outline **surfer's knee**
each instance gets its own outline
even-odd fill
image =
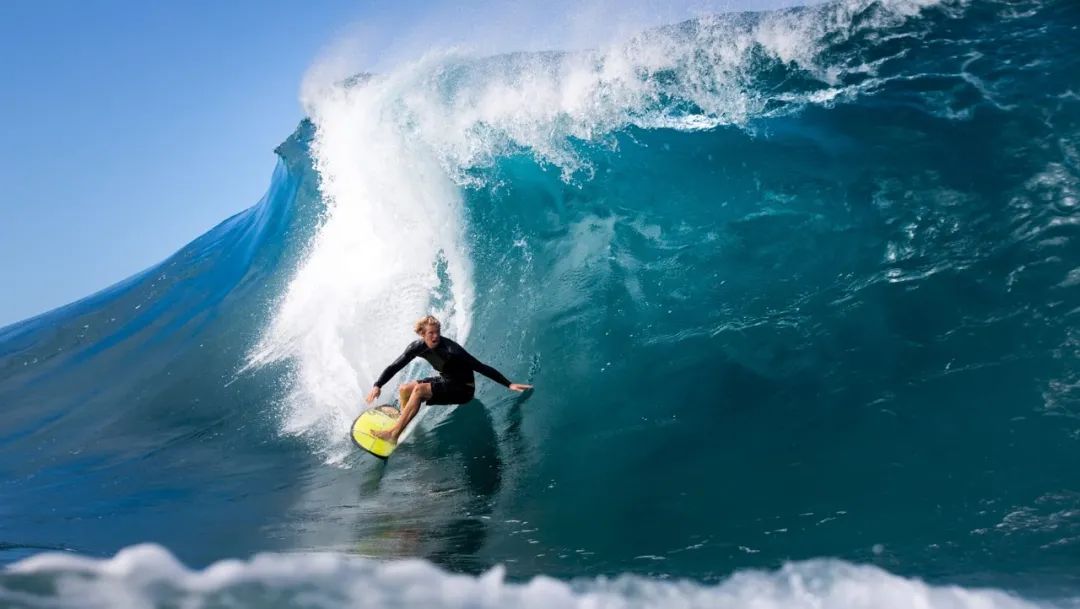
[[[422,398],[429,398],[433,395],[430,383],[416,383],[416,389],[419,393]]]
[[[410,381],[403,384],[399,387],[399,390],[406,390],[411,391],[419,384],[415,381]]]

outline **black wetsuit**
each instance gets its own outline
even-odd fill
[[[445,337],[440,337],[438,344],[431,350],[423,340],[416,340],[407,347],[403,354],[387,367],[374,384],[381,389],[390,379],[416,357],[421,357],[439,372],[440,376],[422,379],[417,382],[431,384],[433,396],[427,400],[427,404],[462,404],[472,400],[475,390],[475,371],[507,387],[512,383],[495,369],[479,361],[457,343]]]

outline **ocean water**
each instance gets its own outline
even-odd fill
[[[385,73],[308,83],[304,100],[309,117],[283,142],[266,196],[151,269],[75,303],[0,330],[0,605],[18,607],[656,606],[717,607],[1080,607],[1080,5],[1070,0],[843,0],[807,8],[707,17],[642,32],[594,50],[480,56],[457,50],[434,51]],[[444,333],[534,392],[519,395],[480,378],[475,402],[427,409],[390,461],[377,460],[352,446],[347,431],[376,375],[411,341],[411,322],[430,311],[444,320]],[[423,363],[407,368],[395,381],[429,374]]]

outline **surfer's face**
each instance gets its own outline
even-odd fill
[[[439,342],[441,334],[440,333],[440,327],[432,324],[425,327],[421,336],[428,348],[434,348]]]

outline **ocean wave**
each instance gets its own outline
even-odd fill
[[[383,74],[335,75],[328,66],[314,66],[305,87],[304,104],[315,126],[311,154],[325,208],[319,227],[257,346],[248,355],[249,370],[284,362],[290,366],[287,394],[281,399],[282,432],[307,438],[328,463],[343,463],[352,446],[340,434],[354,415],[357,399],[407,342],[409,322],[430,311],[443,318],[447,334],[466,344],[474,315],[475,281],[463,190],[486,188],[491,178],[483,173],[502,159],[523,154],[558,170],[564,182],[578,183],[595,172],[592,149],[618,149],[620,134],[629,128],[699,131],[789,113],[809,104],[829,105],[860,85],[844,83],[847,74],[874,72],[870,65],[841,48],[869,31],[877,38],[908,23],[933,6],[955,11],[962,3],[934,0],[846,0],[812,7],[756,14],[720,15],[651,30],[595,51],[534,53],[479,57],[456,50],[436,50]]]
[[[616,573],[689,578],[701,582],[794,558],[824,556],[952,581],[1006,586],[1001,573],[1073,589],[1080,499],[1073,491],[1080,416],[1077,315],[1080,92],[1075,1],[845,2],[779,12],[712,17],[655,29],[592,51],[477,56],[458,50],[439,50],[383,73],[308,89],[311,116],[283,146],[267,197],[146,272],[73,305],[0,331],[0,470],[3,474],[0,562],[39,548],[69,548],[97,557],[151,539],[193,566],[264,550],[357,551],[381,558],[419,557],[470,574],[502,563],[510,580],[539,574],[566,579]],[[346,432],[376,374],[411,340],[410,322],[433,310],[476,356],[538,389],[523,397],[479,378],[476,401],[459,409],[433,409],[386,464],[351,446]]]
[[[449,608],[558,607],[629,609],[649,607],[795,609],[879,609],[920,607],[927,609],[1029,609],[1062,606],[1071,601],[1033,602],[1000,590],[928,584],[920,580],[896,576],[878,568],[829,559],[790,563],[774,571],[739,571],[716,585],[660,580],[631,575],[562,581],[540,575],[524,582],[506,581],[504,568],[496,567],[477,577],[449,573],[423,560],[381,562],[339,554],[260,554],[248,560],[222,560],[202,570],[189,570],[161,546],[145,544],[121,550],[114,558],[96,559],[57,553],[37,555],[10,566],[0,575],[0,601],[11,607],[149,608],[156,607],[242,607],[279,608],[294,607],[325,608],[348,606]]]

